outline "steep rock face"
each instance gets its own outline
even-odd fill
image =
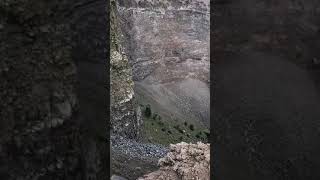
[[[175,180],[190,180],[194,179],[205,180],[210,180],[210,144],[204,144],[200,142],[196,144],[188,144],[183,142],[170,146],[170,152],[164,157],[159,160],[159,164],[160,168],[159,170],[146,175],[145,175],[137,180],[155,180],[153,179],[162,180],[168,180],[166,179]]]
[[[106,42],[104,36],[106,27],[102,27],[107,21],[104,17],[106,6],[98,1],[90,4],[87,0],[77,1],[59,1],[9,0],[0,2],[0,84],[1,90],[0,97],[1,101],[0,114],[0,179],[14,180],[19,179],[98,179],[106,176],[105,165],[108,150],[104,147],[106,121],[105,116],[105,100],[96,101],[88,100],[92,93],[99,99],[103,99],[100,93],[92,92],[96,90],[106,94],[105,85],[101,83],[101,78],[96,75],[102,72],[91,62],[102,60],[105,66],[105,52],[103,52]],[[103,123],[94,130],[85,125],[95,126],[103,113]],[[89,83],[84,81],[90,77],[94,77],[90,82],[95,83],[96,87],[88,88]],[[93,34],[99,36],[98,40],[93,38]],[[88,109],[79,113],[79,108]],[[94,27],[87,31],[90,24]],[[95,21],[88,20],[94,16]],[[83,94],[87,98],[82,100]],[[79,86],[81,92],[77,92]],[[103,24],[96,23],[102,21]],[[89,47],[84,48],[84,44]]]
[[[121,29],[126,40],[124,47],[133,70],[133,79],[135,82],[135,92],[141,103],[149,103],[166,119],[172,118],[173,113],[177,119],[196,121],[206,126],[209,126],[209,87],[208,89],[209,78],[209,1],[204,0],[182,1],[178,0],[158,1],[141,1],[137,0],[128,2],[124,1],[119,1],[118,9],[120,18]]]
[[[111,90],[111,124],[112,132],[118,135],[124,136],[128,138],[137,138],[139,134],[139,128],[141,124],[139,116],[140,111],[138,106],[135,106],[134,97],[132,74],[132,69],[129,64],[128,60],[122,47],[123,45],[123,37],[121,29],[117,26],[119,26],[116,5],[114,1],[112,2],[111,21],[111,54],[110,58]]]

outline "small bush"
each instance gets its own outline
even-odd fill
[[[188,123],[186,122],[183,123],[185,124],[183,125],[188,126]]]
[[[167,130],[168,134],[172,134],[172,133],[169,129],[168,132]]]
[[[202,136],[202,132],[201,131],[197,133],[196,136],[197,138],[201,138]]]
[[[156,113],[153,115],[153,119],[156,120],[158,115]]]
[[[194,125],[192,124],[190,124],[189,129],[192,131],[194,131]]]
[[[179,140],[182,141],[183,139],[182,135],[181,137],[180,135]]]
[[[163,126],[165,124],[161,121],[160,121],[157,123],[161,126]]]
[[[166,131],[165,128],[160,129],[164,132]]]
[[[147,117],[151,117],[152,112],[151,109],[150,105],[148,104],[145,109],[145,116]]]

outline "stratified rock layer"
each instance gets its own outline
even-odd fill
[[[119,4],[118,8],[120,23],[125,41],[124,48],[133,72],[133,79],[135,82],[135,93],[139,101],[143,104],[150,104],[154,110],[158,112],[165,119],[170,119],[172,113],[178,119],[190,121],[194,121],[206,127],[209,126],[209,69],[210,65],[209,60],[209,44],[210,40],[209,31],[209,22],[210,18],[209,9],[209,0],[192,0],[188,1],[178,0],[169,0],[163,1],[143,0],[128,1],[118,0]]]

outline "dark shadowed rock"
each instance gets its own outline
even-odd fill
[[[286,59],[268,54],[251,51],[243,53],[237,53],[226,57],[223,62],[215,64],[214,108],[213,115],[214,130],[213,132],[215,145],[214,150],[214,173],[217,179],[223,179],[227,180],[238,179],[252,180],[257,179],[272,179],[276,180],[285,179],[299,180],[308,179],[319,180],[320,157],[318,153],[320,147],[319,138],[320,118],[319,105],[319,96],[313,81],[305,70]]]
[[[0,55],[1,59],[0,66],[0,96],[1,102],[0,109],[0,179],[12,180],[19,179],[29,180],[34,179],[104,179],[106,175],[108,150],[104,141],[106,134],[106,103],[107,99],[105,86],[106,72],[105,68],[97,68],[96,64],[100,61],[99,67],[105,67],[107,25],[105,2],[101,1],[92,2],[87,0],[73,1],[15,0],[0,1]],[[79,105],[81,110],[79,115]]]

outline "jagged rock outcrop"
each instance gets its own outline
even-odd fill
[[[106,25],[107,20],[105,16],[106,8],[104,1],[89,2],[88,0],[53,1],[37,0],[2,0],[0,4],[0,89],[0,179],[11,180],[22,179],[26,180],[47,179],[98,179],[106,176],[108,150],[105,146],[106,132],[106,124],[105,102],[106,92],[104,78],[106,51]]]
[[[170,151],[165,157],[160,159],[159,162],[160,169],[159,170],[143,176],[137,179],[140,180],[155,180],[153,179],[162,180],[191,180],[195,179],[202,180],[210,180],[210,144],[206,144],[199,142],[196,144],[190,144],[182,142],[174,145],[170,145]]]
[[[140,111],[138,109],[139,107],[135,105],[132,75],[132,69],[129,64],[128,59],[123,48],[123,37],[121,29],[119,27],[118,16],[118,12],[116,6],[116,1],[112,1],[111,6],[112,10],[111,11],[111,52],[110,61],[111,97],[111,123],[112,133],[123,136],[129,138],[138,138],[139,132],[139,128],[141,124],[139,116]]]

